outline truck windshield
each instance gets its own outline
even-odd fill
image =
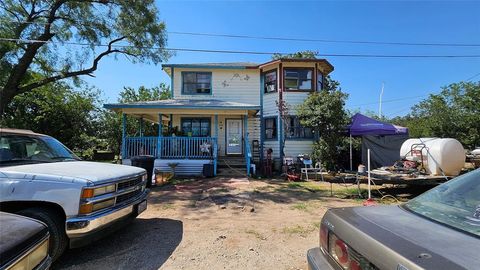
[[[427,192],[410,201],[403,206],[409,210],[436,221],[480,237],[480,168],[474,171],[458,177]]]
[[[47,136],[34,136],[11,134],[0,134],[0,166],[4,166],[21,164],[49,162],[68,161],[79,160],[79,158],[70,150],[54,138]]]

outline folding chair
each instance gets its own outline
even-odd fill
[[[305,172],[306,180],[309,181],[309,177],[308,175],[309,171],[314,171],[315,169],[316,168],[312,167],[312,160],[310,159],[303,159],[303,163],[305,167],[303,168],[301,168],[302,179],[303,179],[303,175]]]

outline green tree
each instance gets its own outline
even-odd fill
[[[306,50],[304,51],[300,51],[295,53],[289,54],[281,54],[277,53],[273,54],[272,58],[273,60],[282,59],[316,59],[319,54],[317,51]]]
[[[393,119],[394,123],[408,127],[411,137],[446,137],[458,139],[465,147],[472,148],[480,145],[480,82],[461,82],[454,83],[442,88],[442,91],[438,94],[431,94],[428,98],[413,106],[411,113],[404,117],[398,117]]]
[[[314,144],[313,159],[321,161],[323,165],[328,169],[335,169],[339,163],[341,155],[339,147],[345,145],[344,130],[349,121],[348,115],[345,109],[345,102],[348,95],[340,90],[339,83],[327,78],[324,90],[319,92],[310,94],[308,98],[302,104],[297,107],[297,114],[303,126],[314,129],[319,135],[319,140]]]
[[[95,90],[87,88],[80,90],[75,90],[67,84],[62,82],[57,82],[49,85],[37,88],[27,93],[22,94],[15,97],[12,102],[8,104],[5,110],[4,116],[0,123],[5,127],[27,129],[53,136],[70,148],[82,150],[89,147],[95,138],[96,128],[96,118],[99,106],[99,92]]]
[[[108,143],[110,149],[115,153],[120,153],[122,138],[122,115],[119,113],[111,111],[103,111],[103,112],[100,118],[101,126],[99,137],[105,139]],[[170,98],[170,90],[168,86],[162,83],[158,86],[150,88],[142,86],[137,89],[130,87],[124,87],[123,91],[119,94],[118,103],[124,103],[146,101],[162,100]],[[127,119],[127,134],[138,136],[139,124],[139,120],[129,117]],[[145,122],[144,131],[145,136],[157,136],[158,132],[158,125],[154,125],[153,123]]]
[[[0,37],[11,39],[11,41],[0,41],[0,113],[4,111],[5,107],[15,96],[66,78],[77,80],[79,76],[86,75],[92,76],[103,58],[110,55],[127,57],[130,61],[157,64],[168,58],[169,54],[164,48],[167,38],[164,22],[159,19],[154,0],[137,1],[133,0],[1,0],[0,5]]]

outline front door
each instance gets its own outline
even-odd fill
[[[226,122],[226,154],[229,155],[241,155],[242,153],[243,130],[242,125],[242,120],[240,119],[227,119]]]

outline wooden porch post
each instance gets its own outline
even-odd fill
[[[140,122],[140,126],[139,130],[140,136],[141,137],[143,136],[144,126],[144,120],[142,116],[139,120]]]
[[[127,157],[126,148],[126,114],[124,113],[122,113],[122,140],[121,155],[122,159],[125,159]]]

